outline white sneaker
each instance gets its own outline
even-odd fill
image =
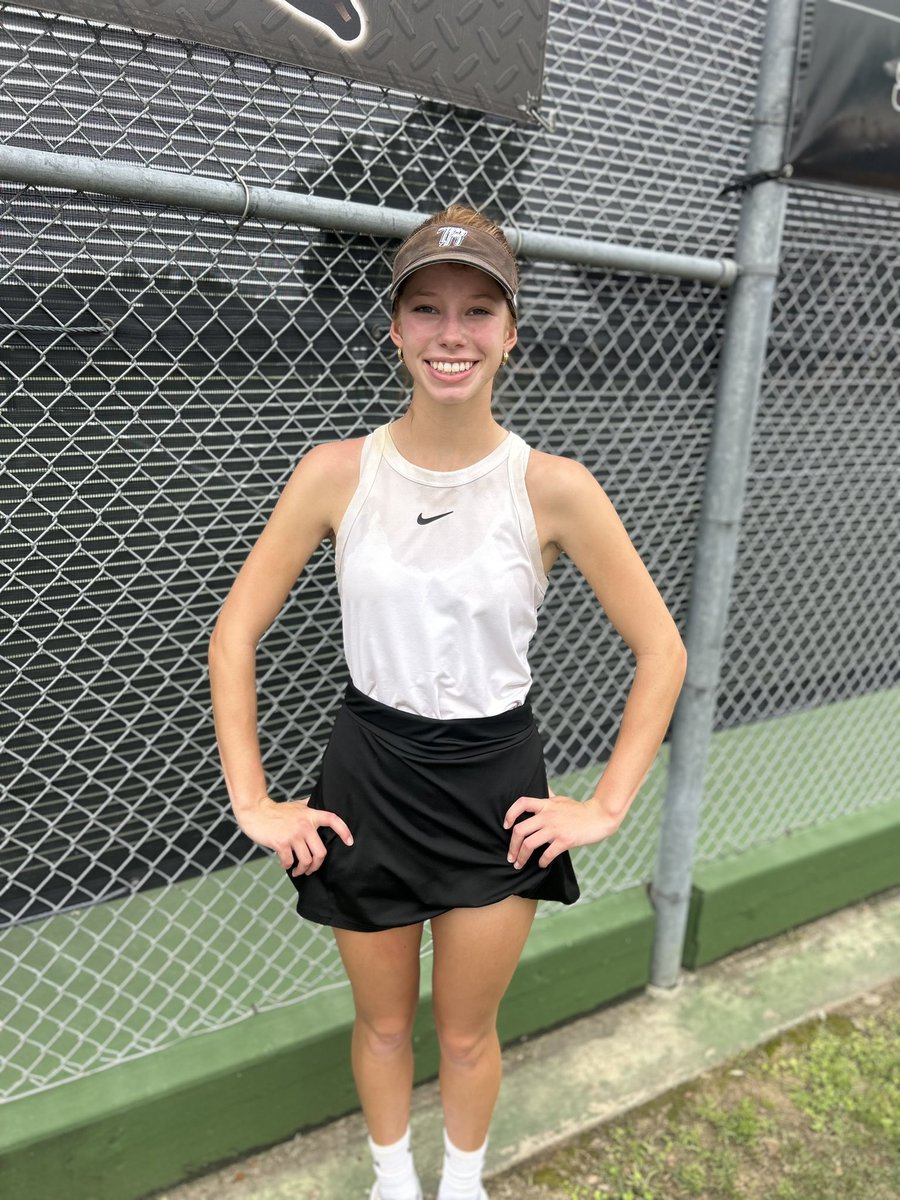
[[[369,1200],[382,1200],[377,1181],[373,1185],[369,1196]],[[424,1200],[420,1189],[417,1193],[417,1200]],[[487,1196],[483,1196],[479,1200],[488,1200]]]

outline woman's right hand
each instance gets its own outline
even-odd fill
[[[335,831],[348,846],[353,846],[353,837],[345,822],[336,813],[309,807],[309,796],[294,801],[276,802],[266,795],[255,807],[241,810],[236,816],[239,828],[253,841],[270,849],[276,853],[283,868],[290,871],[291,876],[308,875],[318,870],[325,858],[326,850],[318,831],[319,827],[328,827]]]

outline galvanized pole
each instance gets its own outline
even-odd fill
[[[650,984],[663,988],[673,988],[678,981],[687,921],[704,774],[710,745],[755,413],[764,364],[788,192],[782,181],[759,182],[746,192],[741,209],[736,249],[739,277],[730,291],[717,385],[715,410],[686,630],[688,659],[685,683],[673,717],[670,760],[656,871],[650,894],[657,915]],[[778,171],[782,164],[802,0],[769,0],[747,173]]]

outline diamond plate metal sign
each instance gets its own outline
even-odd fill
[[[461,4],[446,0],[253,0],[44,0],[32,7],[115,24],[310,67],[349,78],[368,81],[527,122],[536,122],[541,96],[549,0],[470,0]]]
[[[788,154],[795,181],[843,189],[900,192],[900,0],[818,0],[808,13],[811,23],[809,51],[798,59],[794,93],[794,126]]]

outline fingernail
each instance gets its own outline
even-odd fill
[[[347,845],[351,847],[354,843],[354,839],[352,837],[348,837],[347,841]]]
[[[507,857],[507,861],[511,864],[514,860],[511,854],[510,853]]]

